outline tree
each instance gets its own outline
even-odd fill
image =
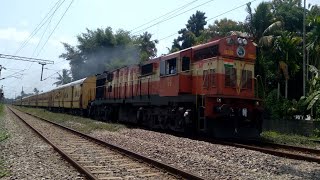
[[[197,11],[196,13],[191,16],[190,17],[186,25],[186,28],[184,28],[178,31],[179,36],[175,39],[171,48],[170,52],[173,52],[178,50],[185,49],[194,45],[197,43],[197,38],[200,37],[205,28],[204,27],[207,23],[205,19],[208,17],[205,17],[205,13],[200,11]]]
[[[214,21],[214,23],[208,27],[208,28],[210,35],[211,38],[216,37],[224,37],[230,34],[230,32],[235,31],[239,31],[243,32],[245,30],[244,28],[244,24],[241,22],[237,22],[230,19],[225,18],[223,19]]]
[[[312,7],[307,17],[308,27],[310,30],[307,34],[307,41],[308,39],[307,48],[308,54],[310,54],[310,63],[319,69],[320,67],[320,7],[318,6],[312,6]]]
[[[139,46],[140,52],[140,61],[144,61],[154,57],[156,57],[157,53],[156,45],[158,42],[158,40],[151,40],[152,35],[150,33],[146,32],[139,36],[138,40],[137,38],[137,43],[138,43],[140,47]]]
[[[258,42],[261,37],[262,37],[264,32],[272,23],[273,19],[273,15],[271,11],[272,5],[271,3],[267,2],[263,2],[259,4],[255,10],[255,11],[253,14],[251,7],[251,3],[248,3],[246,9],[248,13],[248,16],[246,17],[245,24],[246,31],[250,33],[255,41],[256,42]]]
[[[200,11],[196,11],[196,13],[191,16],[186,25],[186,29],[191,32],[197,37],[199,37],[201,33],[204,29],[204,27],[207,23],[205,19],[208,18],[205,15],[205,13]]]
[[[137,64],[155,56],[157,51],[155,45],[158,40],[151,40],[152,37],[150,33],[146,32],[139,36],[131,36],[129,31],[127,31],[120,29],[114,33],[111,27],[104,29],[99,28],[95,30],[91,30],[87,29],[86,32],[77,36],[78,44],[75,48],[68,44],[64,43],[64,45],[66,52],[60,55],[60,57],[70,61],[71,71],[73,80],[76,80],[108,70],[111,70],[126,65]]]
[[[39,94],[39,90],[36,88],[35,87],[33,91],[36,95]]]
[[[56,86],[57,86],[69,83],[71,82],[71,79],[69,70],[65,69],[62,70],[62,75],[60,74],[59,73],[57,78],[56,78],[58,81],[54,83]]]
[[[303,25],[303,7],[301,7],[301,0],[273,0],[272,5],[272,10],[276,21],[281,21],[283,24],[284,30],[290,31],[291,32],[295,32],[300,34],[302,33]]]

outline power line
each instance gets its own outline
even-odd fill
[[[258,0],[254,0],[250,1],[246,3],[241,5],[229,10],[222,13],[218,15],[208,19],[207,21],[209,21],[223,15],[238,9],[242,7],[248,5],[246,4],[251,3],[256,1]],[[177,34],[179,33],[174,33],[172,34],[167,36],[159,39],[158,41],[160,41],[168,38]]]
[[[32,54],[32,57],[34,57],[34,55],[40,44],[43,38],[49,27],[52,20],[53,16],[51,16],[50,20],[47,25],[44,31],[43,32],[43,33],[38,43],[37,44],[37,45]],[[55,9],[57,10],[60,6]]]
[[[131,32],[139,28],[151,23],[151,22],[155,22],[154,21],[162,18],[177,11],[179,11],[179,10],[184,8],[192,4],[197,1],[199,0],[195,0],[193,1],[188,3],[184,5],[169,12],[156,18],[149,21],[148,22],[141,25],[137,27],[136,27],[129,31],[130,32]]]
[[[66,13],[67,12],[74,1],[75,0],[72,0],[67,8],[58,22],[49,36],[41,48],[37,55],[38,57],[39,55],[46,44],[56,29],[65,15]]]
[[[46,15],[37,26],[29,36],[22,44],[19,48],[14,54],[15,55],[19,53],[28,43],[34,36],[43,26],[55,12],[56,10],[53,12],[49,18],[47,18],[53,9],[58,5],[61,0],[58,0],[55,4]],[[65,0],[61,3],[60,3],[59,7],[63,4]]]
[[[133,32],[132,34],[136,34],[141,32],[154,26],[169,20],[181,15],[194,9],[209,3],[215,0],[208,0],[210,1],[206,1],[206,2],[201,4],[197,6],[187,10],[174,16],[167,18],[151,25],[141,30]]]

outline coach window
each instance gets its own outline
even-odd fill
[[[144,65],[141,67],[141,74],[142,76],[147,75],[148,75],[152,74],[153,70],[153,63],[148,64]]]
[[[183,57],[182,60],[182,71],[186,71],[190,70],[190,57]]]

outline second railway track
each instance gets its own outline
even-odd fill
[[[289,158],[291,159],[302,160],[310,162],[315,162],[320,164],[320,151],[319,149],[315,149],[302,147],[286,145],[273,143],[269,142],[265,142],[257,140],[244,140],[240,139],[235,140],[233,139],[231,140],[204,140],[206,141],[217,144],[226,145],[235,147],[248,149],[265,153],[281,157]]]
[[[63,156],[80,171],[88,177],[88,179],[169,179],[204,179],[197,176],[174,167],[154,160],[149,158],[121,148],[117,146],[110,144],[70,129],[51,122],[45,121],[32,117],[34,119],[26,118],[24,117],[28,115],[15,109],[9,108],[18,118],[22,120],[30,127],[34,130],[58,151]]]

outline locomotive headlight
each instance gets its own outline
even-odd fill
[[[242,45],[243,43],[243,39],[242,38],[238,38],[237,40],[238,44]]]
[[[220,103],[221,102],[221,98],[217,98],[217,102]]]
[[[257,106],[259,106],[260,105],[259,101],[256,101],[255,104]]]
[[[249,42],[245,39],[242,40],[244,45],[247,45],[248,43]]]

